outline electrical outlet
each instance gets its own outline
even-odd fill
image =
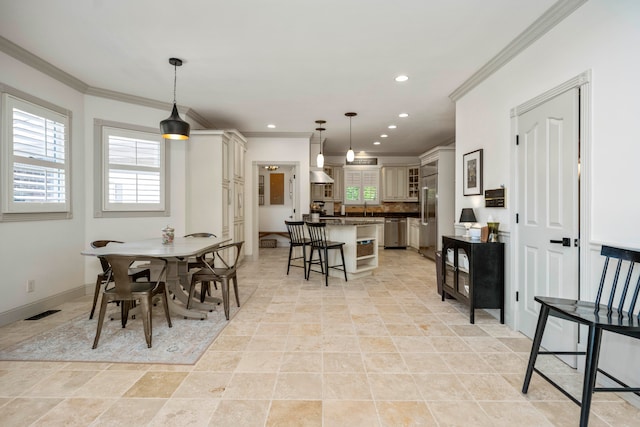
[[[35,280],[28,280],[27,283],[27,293],[31,293],[35,291]]]

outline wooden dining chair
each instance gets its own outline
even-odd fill
[[[305,226],[303,221],[284,221],[288,232],[290,241],[289,244],[289,252],[287,268],[287,276],[289,273],[291,266],[303,268],[305,279],[307,278],[307,248],[311,242],[309,238],[305,237]],[[295,256],[294,253],[295,248],[301,248],[302,256]],[[303,265],[301,266],[291,261],[303,259]]]
[[[157,295],[161,295],[168,325],[172,327],[169,310],[167,292],[165,284],[161,279],[166,271],[167,261],[163,259],[164,265],[158,280],[154,282],[146,282],[132,281],[129,274],[129,266],[135,261],[146,261],[151,262],[160,258],[149,258],[119,255],[105,255],[104,257],[109,264],[114,281],[114,288],[104,289],[101,303],[96,334],[92,349],[97,348],[106,312],[107,304],[112,301],[120,301],[123,305],[122,316],[128,316],[128,308],[133,301],[139,301],[140,313],[142,318],[145,338],[148,348],[152,348],[152,300]],[[123,318],[123,328],[127,324]]]
[[[541,304],[538,320],[522,390],[526,395],[534,371],[581,407],[579,426],[586,427],[588,422],[593,392],[631,392],[639,394],[640,387],[631,387],[598,367],[598,361],[601,349],[601,339],[604,331],[640,339],[640,313],[638,301],[640,293],[640,276],[637,267],[640,263],[640,252],[633,250],[602,245],[601,254],[604,258],[604,264],[596,297],[595,302],[542,296],[536,296],[534,300]],[[558,383],[535,367],[537,356],[541,354],[586,355],[581,401],[577,399],[561,387]],[[584,325],[588,328],[587,336],[586,351],[577,352],[540,351],[545,327],[550,316]],[[602,374],[621,387],[596,387],[596,378],[598,373]],[[609,269],[610,264],[615,264],[615,272]]]
[[[311,247],[309,259],[307,263],[307,270],[306,279],[308,280],[311,271],[321,272],[325,277],[325,285],[328,286],[329,269],[335,269],[343,272],[345,281],[347,281],[347,274],[343,248],[345,244],[344,242],[331,241],[327,239],[326,228],[326,223],[310,222],[306,223],[310,238],[310,247]],[[341,264],[329,265],[329,250],[338,250],[340,253]],[[312,265],[320,265],[320,271],[312,270]],[[318,253],[318,260],[314,261],[313,258],[314,253]]]
[[[98,297],[104,284],[105,289],[113,280],[110,267],[107,261],[102,257],[98,257],[103,271],[97,275],[93,298],[93,303],[89,319],[93,319]],[[148,282],[150,279],[150,268],[139,268],[129,267],[129,274],[132,281],[135,281],[145,277]],[[90,243],[92,248],[96,248],[103,247],[110,243],[117,244],[121,244],[124,242],[113,240],[97,240]]]
[[[218,247],[198,257],[199,262],[206,263],[206,266],[193,273],[189,293],[189,298],[187,306],[189,308],[192,300],[196,297],[196,289],[197,283],[201,283],[200,294],[207,292],[203,287],[203,283],[217,282],[221,282],[221,289],[224,311],[226,319],[229,320],[229,314],[230,310],[229,305],[230,293],[229,286],[230,282],[233,284],[236,302],[238,307],[240,307],[237,276],[238,261],[240,256],[242,247],[244,242],[242,241]]]

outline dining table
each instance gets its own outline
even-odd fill
[[[103,247],[86,249],[81,252],[82,255],[99,257],[109,255],[137,256],[151,260],[153,265],[153,259],[166,260],[165,282],[170,292],[175,298],[168,298],[169,309],[172,314],[183,316],[187,318],[207,319],[207,312],[215,310],[215,305],[208,302],[192,301],[188,309],[187,304],[189,297],[188,290],[190,285],[188,281],[188,261],[194,257],[205,254],[232,240],[228,238],[208,237],[175,237],[171,243],[163,243],[163,239],[155,238],[119,243],[111,243]]]

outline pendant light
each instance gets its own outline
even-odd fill
[[[351,121],[352,117],[356,116],[358,114],[354,112],[348,112],[344,114],[346,115],[345,116],[349,117],[350,131],[349,137],[350,143],[349,150],[347,151],[346,158],[347,162],[352,162],[355,158],[355,154],[352,148],[351,126]]]
[[[327,121],[323,120],[316,120],[315,123],[316,123],[321,127],[318,127],[314,130],[319,131],[320,147],[320,151],[318,155],[317,154],[316,164],[318,168],[322,168],[324,165],[324,158],[322,150],[323,145],[322,136],[322,131],[327,130],[321,126]]]
[[[178,66],[182,66],[182,60],[177,58],[170,58],[169,63],[174,66],[174,95],[172,112],[170,117],[160,122],[160,128],[163,138],[177,140],[185,140],[189,139],[190,127],[189,123],[181,119],[179,115],[176,103],[176,90],[177,68]]]

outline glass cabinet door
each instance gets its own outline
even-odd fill
[[[469,257],[465,249],[461,248],[458,248],[457,259],[457,273],[456,288],[457,292],[469,298]]]

